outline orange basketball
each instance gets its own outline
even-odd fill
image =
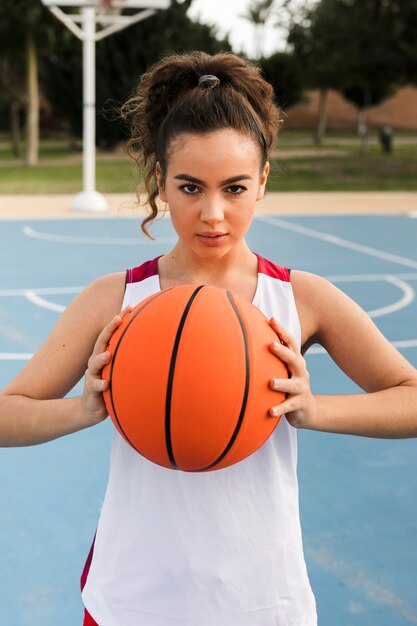
[[[270,390],[269,383],[272,377],[288,378],[287,368],[269,351],[269,346],[277,337],[263,314],[253,305],[228,291],[209,286],[185,285],[164,290],[151,296],[136,306],[113,335],[108,346],[113,358],[103,371],[103,378],[109,381],[109,388],[104,394],[107,409],[118,431],[135,450],[148,459],[164,467],[189,471],[203,471],[223,468],[238,462],[255,452],[273,432],[279,420],[269,415],[269,409],[284,399],[284,395]]]

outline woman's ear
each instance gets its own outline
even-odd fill
[[[167,202],[166,193],[165,195],[164,176],[159,162],[157,162],[155,168],[155,174],[157,182],[158,187],[158,191],[159,197],[163,202]]]
[[[270,170],[270,165],[268,161],[265,164],[261,173],[259,187],[257,196],[256,200],[258,201],[262,199],[264,197],[266,184]]]

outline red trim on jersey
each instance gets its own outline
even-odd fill
[[[86,561],[81,577],[80,581],[81,587],[81,591],[83,590],[87,581],[88,575],[93,557],[95,541],[96,536],[95,535]],[[85,608],[84,613],[84,619],[83,626],[98,626],[98,625],[91,616]]]
[[[83,570],[80,581],[81,591],[83,590],[87,581],[88,575],[90,568],[93,556],[94,550],[95,540],[96,536],[95,535]]]
[[[152,276],[158,275],[158,260],[160,257],[155,258],[155,259],[148,261],[137,267],[132,269],[127,269],[126,279],[126,283],[134,283],[139,282],[148,278]]]
[[[278,265],[270,261],[255,253],[258,259],[258,272],[265,274],[271,277],[276,278],[284,282],[290,282],[290,271],[286,268]]]
[[[132,269],[128,269],[126,273],[126,284],[136,283],[146,279],[147,278],[158,275],[158,261],[160,257],[159,256],[154,259],[146,262],[139,266]],[[290,271],[286,268],[278,265],[256,253],[255,253],[258,259],[258,272],[280,280],[284,282],[290,282]]]
[[[84,615],[84,619],[83,626],[99,626],[87,611],[85,608]]]

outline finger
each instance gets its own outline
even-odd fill
[[[120,313],[120,317],[122,317],[122,319],[128,314],[131,312],[133,307],[131,305],[127,305]]]
[[[98,396],[105,391],[108,387],[108,381],[102,379],[92,374],[90,370],[87,370],[85,377],[85,388],[89,395]]]
[[[295,395],[300,394],[304,391],[304,387],[303,381],[295,377],[296,378],[282,379],[277,379],[275,378],[270,381],[270,387],[272,390],[280,392],[287,395]]]
[[[88,363],[88,370],[91,375],[98,377],[100,377],[103,369],[111,360],[111,354],[109,351],[105,351],[105,352],[94,355],[91,356]]]
[[[105,352],[109,342],[112,336],[122,322],[123,318],[127,313],[121,312],[125,315],[120,314],[116,315],[104,328],[98,337],[94,348],[93,355],[100,353]]]
[[[276,341],[270,345],[270,350],[282,361],[287,365],[292,374],[301,373],[300,362],[300,354],[295,353],[292,349]]]
[[[297,410],[297,402],[296,398],[288,398],[278,405],[275,406],[270,409],[269,414],[272,417],[280,417],[287,413]]]
[[[277,334],[282,343],[296,352],[299,352],[299,347],[293,336],[288,332],[284,326],[280,324],[276,318],[272,317],[270,320],[270,324],[273,329]]]

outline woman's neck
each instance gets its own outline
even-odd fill
[[[244,277],[257,275],[257,259],[243,239],[241,245],[230,251],[221,258],[213,259],[202,258],[189,249],[184,249],[180,241],[171,251],[159,259],[159,270],[160,278],[172,281],[177,280],[182,283],[193,283],[216,284],[227,281],[227,277],[240,275]]]
[[[158,262],[158,272],[161,289],[178,286],[184,284],[200,284],[209,285],[229,290],[252,303],[256,293],[258,282],[258,258],[248,247],[245,241],[240,251],[233,249],[234,254],[229,254],[210,263],[205,260],[195,259],[188,255],[183,254],[181,247],[177,246],[169,253],[160,258]]]

